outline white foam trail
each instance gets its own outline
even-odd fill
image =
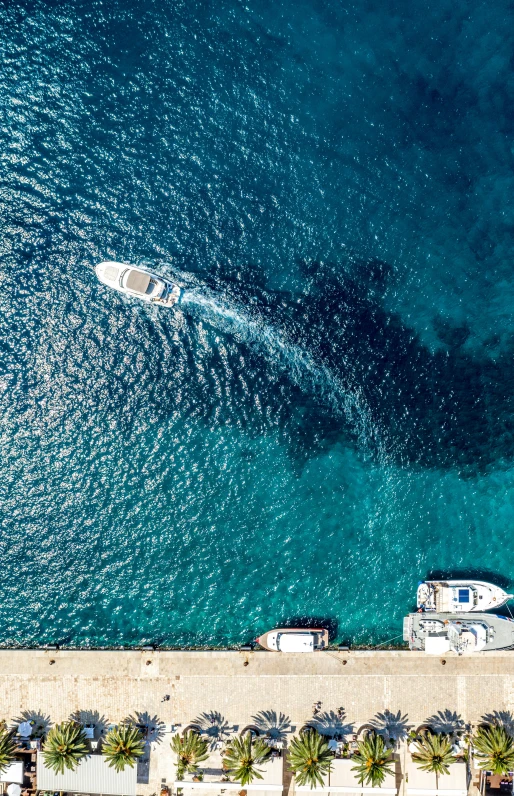
[[[278,329],[260,319],[254,319],[249,312],[230,301],[222,301],[208,292],[207,288],[198,288],[184,291],[180,302],[184,308],[194,306],[201,310],[214,325],[218,325],[245,343],[256,345],[274,364],[287,370],[289,377],[301,388],[314,389],[333,411],[344,414],[345,418],[355,431],[363,450],[372,451],[382,459],[385,455],[386,447],[377,432],[377,426],[373,421],[371,412],[359,386],[350,384],[351,374],[350,362],[348,365],[348,382],[346,385],[324,365],[317,363],[310,353],[287,341]]]

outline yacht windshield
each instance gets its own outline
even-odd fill
[[[151,295],[157,292],[158,287],[158,283],[153,279],[151,279],[148,286],[146,290],[146,295]]]

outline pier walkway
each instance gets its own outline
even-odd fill
[[[394,724],[417,728],[431,717],[477,724],[485,714],[514,710],[514,652],[477,654],[467,658],[447,654],[444,665],[439,658],[406,651],[383,651],[321,652],[310,655],[257,652],[75,651],[0,651],[0,717],[8,721],[34,712],[56,723],[80,714],[101,728],[132,715],[150,726],[151,750],[147,770],[140,770],[140,796],[159,793],[162,781],[173,782],[175,770],[169,744],[173,724],[181,730],[195,720],[228,733],[239,731],[248,724],[275,725],[289,738],[311,719],[313,702],[321,701],[319,725],[333,721],[339,708],[345,709],[342,721],[348,732],[356,731],[365,724],[389,721],[394,736]]]

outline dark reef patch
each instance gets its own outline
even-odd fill
[[[469,351],[464,346],[470,331],[465,325],[454,329],[439,319],[435,325],[443,346],[432,352],[398,316],[390,314],[382,307],[381,294],[386,289],[391,267],[381,261],[358,262],[359,279],[347,275],[349,267],[312,262],[301,265],[308,288],[303,294],[274,293],[247,279],[243,283],[230,272],[224,274],[220,266],[209,287],[225,297],[246,308],[250,319],[268,326],[284,340],[308,353],[315,363],[337,379],[341,409],[347,394],[359,395],[363,410],[368,412],[377,437],[369,439],[370,447],[400,464],[442,468],[457,467],[462,475],[474,475],[497,463],[514,459],[514,343],[496,359]],[[242,344],[244,355],[246,380],[250,394],[258,395],[262,405],[268,406],[278,423],[289,427],[292,454],[299,460],[355,433],[348,421],[349,416],[324,400],[322,388],[305,393],[288,379],[287,367],[276,369],[273,362],[266,362],[257,345]],[[230,406],[219,406],[209,389],[202,396],[217,416],[230,423]],[[248,402],[242,413],[253,431],[265,431]],[[241,345],[233,352],[232,369],[241,370],[236,361],[241,353]],[[242,407],[243,395],[237,397],[237,379],[233,399]],[[211,366],[215,370],[216,352],[213,348]]]

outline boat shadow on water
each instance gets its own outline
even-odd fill
[[[448,580],[479,581],[483,581],[491,583],[507,591],[512,587],[512,579],[485,568],[467,568],[465,569],[440,569],[430,570],[426,576],[425,580],[439,580],[443,581]]]
[[[339,623],[337,619],[333,617],[308,616],[294,617],[290,616],[276,623],[275,627],[286,628],[322,628],[329,631],[329,643],[337,638]]]

